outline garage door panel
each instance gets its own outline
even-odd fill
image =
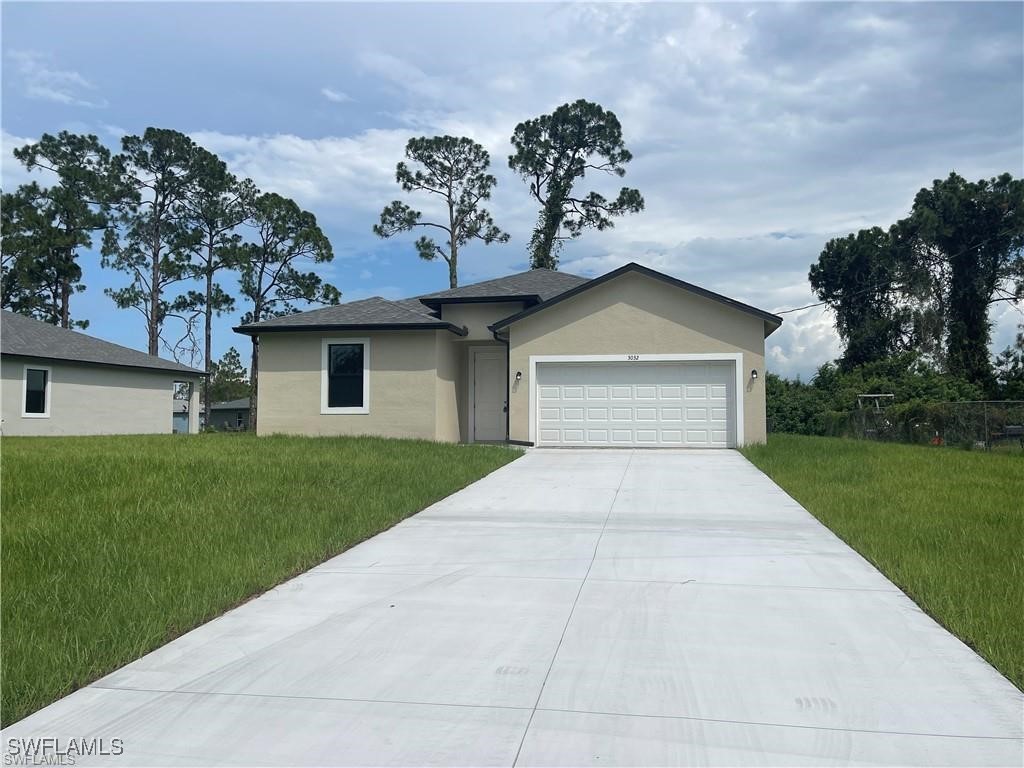
[[[730,363],[702,364],[668,362],[664,363],[620,363],[540,364],[537,369],[538,423],[537,433],[539,445],[620,445],[703,447],[729,447],[735,443],[734,365]]]

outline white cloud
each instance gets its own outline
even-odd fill
[[[56,68],[52,63],[51,57],[34,51],[16,50],[8,52],[8,58],[13,61],[22,79],[22,85],[25,95],[30,98],[68,105],[95,108],[108,106],[106,100],[84,97],[83,92],[95,91],[95,86],[77,71]]]
[[[798,376],[807,381],[819,366],[838,357],[842,350],[841,340],[835,330],[832,317],[826,308],[820,307],[786,315],[782,326],[766,340],[766,365],[770,371],[789,378]]]
[[[350,137],[329,137],[310,139],[288,134],[257,136],[236,135],[205,131],[190,134],[193,139],[222,158],[234,173],[251,178],[261,188],[291,197],[312,210],[356,209],[363,213],[378,207],[382,199],[399,191],[393,180],[395,163],[402,157],[410,131],[371,129]]]
[[[0,186],[6,192],[13,191],[18,185],[35,181],[45,187],[55,179],[54,175],[48,171],[38,170],[30,172],[13,155],[13,150],[34,142],[38,139],[14,136],[3,130],[0,134],[0,154],[2,158],[0,165]]]
[[[329,101],[336,103],[344,103],[353,101],[352,97],[345,93],[326,86],[321,88],[320,94]]]

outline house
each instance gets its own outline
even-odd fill
[[[249,429],[249,414],[250,402],[248,397],[224,402],[212,403],[210,407],[210,420],[208,426],[221,431],[244,431]]]
[[[3,310],[0,318],[0,428],[4,435],[68,435],[172,433],[175,421],[185,422],[187,432],[198,432],[198,385],[203,372],[158,357]],[[185,400],[174,397],[185,389]]]
[[[633,263],[594,279],[540,269],[395,302],[378,297],[244,325],[234,330],[259,339],[257,432],[317,435],[365,434],[469,442],[502,441],[541,446],[731,447],[765,440],[764,341],[783,321],[777,316]]]

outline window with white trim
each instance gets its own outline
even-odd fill
[[[24,372],[23,417],[49,417],[50,395],[50,369],[26,366]]]
[[[322,354],[321,409],[322,414],[369,414],[369,339],[338,338],[340,339],[323,339]]]

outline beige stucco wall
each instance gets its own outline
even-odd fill
[[[174,381],[193,381],[190,411],[190,433],[198,430],[198,378],[187,375],[132,368],[81,364],[8,356],[4,356],[0,365],[0,400],[2,411],[2,433],[6,436],[29,435],[79,435],[171,433],[173,387]],[[23,377],[25,365],[50,369],[49,417],[22,417],[24,389]]]
[[[532,355],[742,353],[743,387],[737,396],[742,398],[745,443],[763,442],[766,438],[764,375],[764,322],[756,317],[640,274],[628,273],[524,319],[509,327],[510,349],[510,376],[521,370],[523,379],[512,388],[510,396],[510,439],[529,441],[529,392],[531,385],[529,359]],[[748,376],[752,369],[759,371],[759,378],[753,382]]]
[[[452,439],[451,418],[446,414],[439,429],[437,417],[439,388],[451,389],[448,384],[438,385],[436,330],[420,331],[271,333],[260,336],[260,356],[257,429],[259,434],[284,433],[314,435],[372,435],[429,439]],[[323,339],[366,338],[370,339],[369,362],[369,414],[321,414],[321,381],[322,343]],[[446,364],[444,376],[448,380],[450,366]]]
[[[441,319],[468,330],[467,336],[462,337],[462,341],[493,341],[494,337],[488,326],[500,320],[522,311],[523,306],[522,302],[499,302],[490,303],[445,304],[441,307]]]
[[[435,438],[440,441],[457,442],[461,441],[460,410],[465,407],[465,384],[460,385],[460,361],[462,347],[452,341],[456,338],[450,331],[435,331],[435,340],[437,368],[436,397],[435,401],[436,417]]]

